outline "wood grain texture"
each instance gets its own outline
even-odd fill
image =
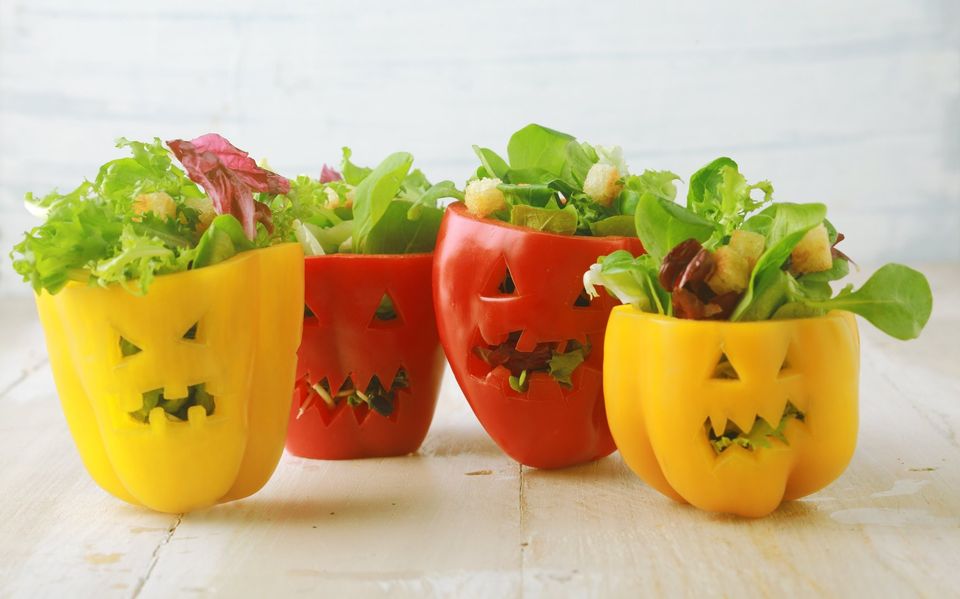
[[[772,179],[783,201],[829,201],[832,219],[847,233],[849,253],[863,260],[960,260],[960,7],[949,0],[871,2],[818,0],[787,5],[750,0],[725,3],[620,1],[594,6],[572,1],[521,3],[495,0],[476,10],[440,0],[412,4],[376,0],[319,4],[300,0],[270,6],[248,0],[197,3],[181,0],[153,4],[112,1],[79,4],[65,0],[0,0],[0,247],[4,252],[32,221],[19,205],[24,192],[72,187],[113,155],[113,138],[188,137],[215,129],[285,173],[317,173],[322,162],[337,162],[341,145],[352,145],[357,160],[369,164],[398,149],[411,150],[430,177],[463,181],[476,166],[470,144],[504,148],[508,134],[534,119],[600,144],[622,144],[632,169],[670,168],[685,176],[720,153],[736,157],[749,177]],[[26,294],[4,259],[0,261],[0,293]]]
[[[668,500],[644,485],[615,455],[590,465],[558,471],[523,469],[500,453],[477,423],[448,372],[434,425],[420,453],[405,458],[336,462],[314,461],[285,456],[269,484],[252,498],[177,518],[132,508],[106,495],[84,473],[61,415],[48,368],[44,363],[20,377],[21,354],[37,350],[40,339],[30,303],[10,301],[0,313],[0,325],[10,343],[0,344],[0,381],[11,381],[0,402],[0,596],[155,597],[194,594],[236,597],[273,595],[506,597],[953,596],[960,585],[956,559],[960,545],[960,416],[960,265],[926,268],[936,297],[933,318],[921,338],[908,344],[889,339],[862,322],[861,426],[858,449],[847,472],[821,493],[784,505],[767,519],[751,520],[707,514]]]

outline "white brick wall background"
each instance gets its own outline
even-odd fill
[[[828,202],[832,219],[847,236],[844,251],[863,262],[960,260],[960,3],[953,1],[656,2],[506,2],[461,3],[448,1],[280,2],[73,2],[66,0],[0,0],[0,295],[30,293],[12,274],[6,252],[32,220],[21,206],[24,192],[71,188],[116,154],[113,138],[188,137],[216,130],[285,174],[317,173],[322,162],[337,162],[341,145],[353,146],[357,161],[372,164],[396,149],[410,150],[430,178],[463,181],[475,166],[471,143],[502,149],[510,132],[534,120],[599,144],[622,144],[632,169],[669,168],[685,176],[719,154],[734,156],[750,179],[771,178],[780,200]]]

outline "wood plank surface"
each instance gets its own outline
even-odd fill
[[[403,458],[337,462],[314,461],[285,456],[268,486],[251,498],[180,517],[155,514],[123,504],[102,492],[84,472],[61,415],[48,367],[40,364],[23,376],[23,356],[43,351],[31,305],[6,305],[2,322],[6,341],[0,347],[0,374],[10,387],[0,398],[0,597],[164,597],[195,594],[240,597],[311,595],[497,597],[774,596],[957,596],[960,580],[960,344],[960,266],[925,267],[935,291],[935,314],[921,338],[908,344],[890,340],[862,322],[861,426],[858,450],[847,472],[821,493],[785,505],[767,519],[751,520],[709,514],[666,500],[636,478],[616,455],[589,465],[558,471],[522,469],[499,452],[477,423],[451,377],[445,378],[438,415],[419,454]]]

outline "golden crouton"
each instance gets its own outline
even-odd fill
[[[622,187],[618,182],[621,176],[618,170],[615,166],[604,163],[595,163],[589,170],[584,182],[583,191],[597,203],[607,207],[611,205],[615,198],[620,194]]]
[[[746,258],[729,246],[723,246],[714,251],[715,269],[706,281],[711,290],[720,295],[730,292],[741,293],[747,288],[751,271]]]
[[[216,215],[212,202],[208,197],[191,198],[186,199],[184,203],[187,207],[197,211],[198,215],[198,225],[197,230],[201,233],[205,231],[209,226],[211,222]]]
[[[157,217],[170,219],[176,217],[176,205],[172,197],[164,191],[139,194],[133,201],[133,211],[135,215],[144,215],[148,213],[153,213]]]
[[[758,233],[740,230],[737,230],[732,233],[729,246],[746,259],[750,271],[752,271],[757,261],[762,254],[765,248],[765,240],[764,236]]]
[[[324,192],[327,198],[324,207],[331,210],[339,207],[348,208],[353,207],[354,189],[351,185],[348,189],[343,200],[339,195],[336,190],[331,187],[325,187]]]
[[[807,232],[791,253],[791,273],[798,274],[826,271],[832,267],[832,255],[828,232],[822,223]]]
[[[502,181],[497,178],[484,178],[468,182],[465,191],[465,203],[468,210],[473,214],[480,217],[486,217],[493,213],[503,209],[507,206],[503,193],[497,187]]]

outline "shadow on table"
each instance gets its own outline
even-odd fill
[[[629,470],[617,452],[611,455],[589,463],[558,469],[540,469],[528,467],[523,467],[523,477],[526,482],[531,483],[546,482],[564,484],[566,480],[571,484],[578,484],[607,483],[615,481],[627,484],[635,484],[640,487],[644,486],[641,480]]]

